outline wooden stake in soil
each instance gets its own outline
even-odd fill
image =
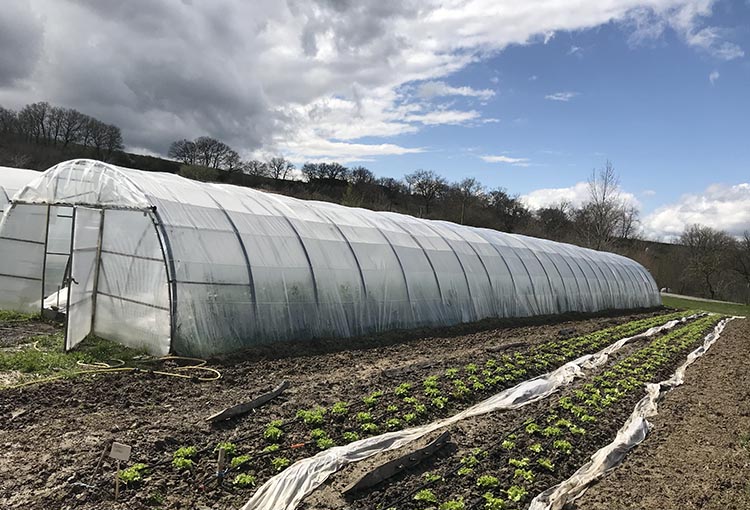
[[[217,469],[217,478],[220,485],[223,481],[225,462],[226,464],[226,450],[223,448],[219,448],[218,452]]]
[[[115,475],[115,500],[117,500],[119,496],[120,484],[120,472],[121,460],[126,462],[129,460],[131,453],[131,446],[116,442],[113,442],[109,456],[117,460],[117,469]]]
[[[117,468],[115,474],[115,501],[119,498],[120,482],[120,460],[117,460]]]

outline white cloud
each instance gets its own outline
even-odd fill
[[[576,92],[572,92],[568,91],[566,92],[558,92],[551,94],[545,96],[545,99],[555,101],[567,102],[579,94]]]
[[[567,55],[572,56],[582,57],[583,55],[583,50],[580,46],[571,45],[571,46],[567,54]]]
[[[474,89],[468,86],[456,87],[451,86],[442,81],[430,81],[420,84],[417,91],[417,95],[424,99],[430,99],[435,97],[450,96],[456,96],[475,97],[483,100],[487,100],[491,98],[495,95],[495,91],[488,89]]]
[[[406,115],[405,120],[409,122],[417,122],[426,125],[430,125],[461,124],[470,120],[476,119],[480,117],[479,112],[473,110],[469,111],[451,110],[438,110],[425,113]]]
[[[635,7],[621,20],[623,25],[631,30],[629,40],[631,44],[639,45],[649,41],[653,41],[662,36],[666,29],[670,27],[689,45],[720,60],[731,60],[743,57],[745,53],[740,46],[728,40],[731,34],[727,30],[714,26],[703,26],[702,21],[710,16],[714,0],[698,0],[678,6],[667,4]]]
[[[645,197],[651,197],[656,195],[658,193],[654,190],[650,189],[645,189],[647,190],[643,190],[640,194]]]
[[[590,194],[588,182],[583,181],[577,183],[573,186],[561,188],[547,188],[535,190],[527,194],[521,196],[521,200],[531,209],[537,209],[560,204],[561,202],[565,202],[574,207],[580,207],[589,200]],[[640,205],[634,194],[619,189],[620,198],[628,204],[638,207]]]
[[[707,27],[694,32],[690,32],[686,34],[686,39],[689,45],[697,47],[718,59],[728,61],[743,57],[745,53],[737,44],[724,40],[721,34],[721,30],[715,27]]]
[[[703,193],[683,195],[677,202],[660,207],[643,219],[644,231],[652,238],[669,240],[679,237],[686,227],[696,223],[719,229],[725,230],[734,235],[739,235],[744,231],[750,229],[750,183],[742,183],[734,185],[715,184],[708,187]]]
[[[720,74],[718,71],[714,70],[709,75],[709,80],[712,86],[718,80],[720,76]]]
[[[514,166],[529,166],[529,158],[515,158],[503,155],[484,155],[479,157],[484,161],[490,163],[503,163],[510,164]]]
[[[80,110],[122,127],[127,145],[162,154],[173,139],[207,134],[220,138],[246,154],[260,150],[298,157],[317,158],[323,146],[330,157],[363,158],[421,150],[381,143],[364,143],[360,140],[414,133],[432,125],[479,122],[483,112],[431,104],[438,97],[461,96],[487,100],[494,91],[446,85],[443,80],[511,45],[548,43],[558,32],[588,30],[614,21],[624,22],[640,12],[664,31],[671,26],[688,44],[725,60],[743,55],[742,49],[727,40],[722,30],[704,24],[715,0],[580,0],[572,10],[567,0],[550,0],[530,8],[524,2],[491,0],[340,2],[317,0],[176,2],[172,0],[144,0],[83,2],[76,0],[26,0],[0,12],[0,104],[10,108],[41,99]],[[427,83],[427,91],[430,101],[419,94]]]
[[[529,81],[536,81],[538,78],[538,76],[536,75],[532,75],[529,77]]]

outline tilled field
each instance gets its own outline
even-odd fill
[[[239,508],[263,482],[289,462],[313,455],[328,446],[383,432],[448,416],[506,387],[560,365],[571,356],[593,352],[632,329],[624,325],[637,321],[646,324],[656,314],[652,312],[516,327],[483,325],[431,332],[420,337],[410,332],[401,343],[396,336],[366,340],[367,348],[337,351],[332,345],[313,345],[304,356],[282,357],[273,352],[257,353],[262,359],[236,363],[210,363],[224,375],[218,382],[202,383],[141,373],[91,376],[0,392],[0,444],[5,452],[0,460],[0,499],[10,508]],[[573,396],[583,382],[564,389],[562,393],[512,412],[495,413],[462,422],[451,428],[453,443],[432,462],[352,501],[341,499],[340,488],[367,469],[385,460],[389,453],[348,467],[309,497],[303,505],[310,508],[373,508],[395,499],[420,484],[422,472],[448,469],[475,448],[482,448],[525,423],[529,417],[547,418],[551,404],[563,396]],[[100,473],[92,478],[100,453],[114,440],[133,445],[132,461],[149,466],[141,481],[126,485],[119,503],[112,503],[112,465],[105,459]],[[635,395],[617,401],[618,412],[607,413],[597,434],[589,434],[566,459],[555,460],[557,478],[576,468],[595,445],[602,443],[628,413]],[[212,426],[204,420],[209,414],[267,391],[285,379],[291,387],[281,396],[250,415]],[[235,466],[220,487],[216,481],[215,445],[228,441],[236,446]],[[193,466],[174,467],[171,460],[179,448],[193,446],[198,453],[187,457]],[[647,345],[636,341],[611,358],[606,367],[611,367]],[[461,477],[453,485],[456,494],[470,493],[477,477]],[[553,477],[540,477],[526,486],[529,493],[545,488]],[[238,473],[253,480],[244,488],[231,483]],[[674,359],[653,372],[655,378],[673,369]],[[437,488],[433,491],[443,500],[453,497],[453,492]],[[499,360],[510,368],[501,373],[489,360]],[[428,508],[407,497],[405,508]],[[527,362],[544,354],[546,366]],[[609,327],[610,335],[587,335]],[[513,439],[521,449],[536,445]],[[544,347],[553,343],[563,353]],[[422,385],[433,376],[437,384]],[[490,467],[492,455],[480,470]],[[587,337],[586,343],[573,340]],[[604,368],[588,375],[604,373]]]

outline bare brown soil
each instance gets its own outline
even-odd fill
[[[464,420],[448,427],[452,442],[434,457],[372,488],[352,497],[343,497],[342,491],[372,469],[429,443],[443,431],[437,431],[414,443],[397,450],[384,453],[346,467],[329,479],[322,487],[306,498],[301,506],[302,510],[328,510],[340,508],[366,509],[385,508],[425,508],[423,504],[414,504],[411,496],[425,484],[424,473],[443,475],[453,467],[460,466],[459,460],[477,448],[485,449],[490,448],[518,431],[528,418],[543,424],[542,418],[561,397],[570,396],[583,385],[607,370],[613,365],[648,344],[649,340],[643,339],[628,344],[597,369],[588,371],[587,376],[562,389],[554,398],[544,399],[515,410],[501,411]],[[556,462],[555,473],[538,477],[529,493],[533,496],[571,475],[598,449],[609,443],[632,410],[634,403],[642,398],[643,392],[637,391],[609,409],[576,445],[576,449],[561,462]],[[507,460],[526,450],[522,443],[525,437],[522,433],[516,440],[515,452],[499,452],[492,455],[483,464],[484,472],[501,477],[504,471],[512,473],[513,468],[508,467]],[[464,477],[452,475],[440,484],[430,486],[437,494],[466,495],[476,481],[474,476]],[[684,362],[684,355],[702,342],[702,337],[657,373],[654,380],[661,380],[670,376],[678,365]],[[467,508],[482,508],[482,504],[467,502]]]
[[[654,428],[644,442],[628,455],[623,464],[590,489],[575,503],[575,507],[584,510],[750,510],[750,320],[735,320],[728,325],[719,341],[706,354],[687,370],[685,384],[669,393],[660,405],[659,414],[652,421]]]
[[[252,489],[234,489],[229,483],[218,489],[211,477],[216,465],[204,457],[188,475],[177,471],[168,464],[177,447],[192,445],[210,450],[220,441],[234,441],[242,453],[242,439],[260,432],[271,419],[288,418],[298,409],[356,399],[399,377],[420,378],[443,371],[445,366],[468,363],[479,353],[496,352],[504,347],[520,350],[558,336],[560,330],[575,330],[576,335],[654,315],[654,312],[572,320],[558,319],[553,324],[512,327],[507,323],[466,326],[462,328],[403,334],[400,343],[397,335],[362,340],[363,348],[339,350],[332,344],[311,345],[305,356],[283,357],[277,352],[255,352],[256,359],[233,363],[216,361],[208,364],[222,372],[221,380],[208,383],[137,373],[91,376],[0,392],[0,500],[2,508],[173,508],[238,508],[249,499]],[[144,462],[153,468],[140,487],[126,487],[118,503],[112,502],[113,465],[105,458],[99,473],[92,478],[100,453],[113,439],[133,446],[132,462]],[[204,418],[225,407],[243,402],[271,389],[284,379],[292,384],[284,395],[250,415],[216,426],[209,425]]]

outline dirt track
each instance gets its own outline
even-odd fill
[[[583,510],[690,510],[694,509],[737,510],[750,509],[750,319],[730,323],[721,338],[705,356],[687,370],[685,384],[668,394],[660,406],[659,415],[652,420],[654,428],[644,442],[628,456],[623,464],[590,489],[576,503],[576,508]]]

